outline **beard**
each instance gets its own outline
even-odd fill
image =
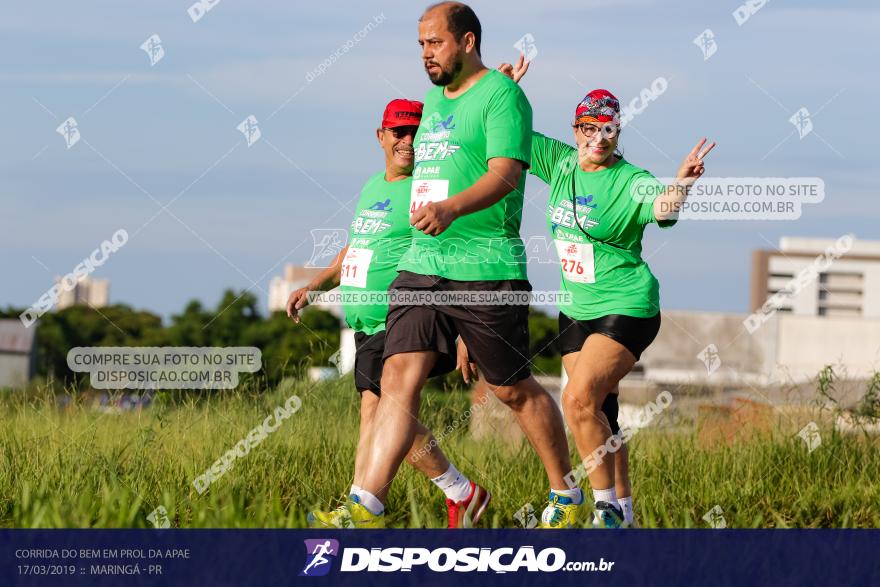
[[[433,62],[431,63],[440,66],[440,72],[435,74],[428,73],[429,78],[432,83],[437,86],[446,86],[450,84],[460,72],[463,67],[463,61],[461,58],[457,58],[450,68],[443,68],[439,63]]]

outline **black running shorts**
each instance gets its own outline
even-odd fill
[[[575,320],[562,313],[559,314],[559,344],[562,355],[580,351],[587,338],[592,334],[602,334],[616,341],[628,349],[638,361],[646,348],[653,342],[660,328],[661,319],[659,311],[655,316],[648,318],[639,318],[617,314],[612,314],[589,320]]]
[[[512,385],[530,376],[528,313],[529,306],[527,302],[532,286],[525,280],[460,281],[402,271],[388,289],[392,292],[432,293],[437,303],[399,304],[392,298],[386,322],[386,337],[384,358],[400,353],[432,350],[455,355],[455,341],[459,334],[467,346],[470,356],[476,363],[484,380],[493,385]],[[520,303],[452,304],[443,304],[438,293],[449,293],[448,301],[457,292],[476,292],[478,302],[492,298],[518,299]]]
[[[356,390],[360,392],[368,390],[380,396],[380,388],[386,332],[381,331],[371,335],[360,332],[355,332],[355,340],[356,348],[354,372]],[[455,369],[456,363],[456,356],[454,352],[441,355],[429,376],[443,375]]]

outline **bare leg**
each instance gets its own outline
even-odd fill
[[[379,402],[379,396],[370,391],[366,390],[361,392],[360,426],[359,431],[359,438],[356,451],[354,475],[353,483],[358,486],[362,486],[364,471],[367,464],[370,435],[371,428],[377,406]]]
[[[541,460],[547,473],[551,488],[563,489],[568,487],[564,478],[571,472],[571,464],[562,416],[555,402],[547,391],[531,376],[510,386],[496,386],[486,383],[490,390],[513,411],[521,428]]]
[[[429,372],[437,360],[437,353],[433,351],[420,351],[393,355],[385,360],[381,382],[382,394],[374,414],[369,443],[369,449],[361,487],[375,496],[384,503],[391,483],[401,463],[411,451],[418,434],[418,415],[420,400],[420,393]]]
[[[416,469],[430,478],[438,477],[448,470],[450,464],[430,430],[418,422],[414,441],[406,457],[408,462]],[[368,452],[374,415],[379,402],[379,396],[370,391],[361,391],[360,430],[355,462],[354,485],[362,486],[364,472],[369,456]]]
[[[616,494],[621,498],[631,496],[632,492],[628,468],[628,449],[624,443],[614,456],[614,469]],[[569,378],[580,355],[580,351],[567,354],[562,357],[563,366]],[[610,393],[619,394],[619,385]]]
[[[450,462],[445,455],[430,430],[418,422],[414,441],[406,457],[407,462],[415,469],[432,479],[441,475],[449,469]]]
[[[601,407],[607,395],[616,389],[620,380],[631,370],[635,363],[635,357],[621,344],[604,335],[594,334],[587,338],[572,368],[567,368],[570,378],[563,395],[562,401],[566,420],[573,433],[581,458],[586,459],[600,446],[604,445],[611,436],[611,429]],[[589,475],[590,483],[594,489],[606,489],[616,486],[615,466],[618,456],[608,453]]]

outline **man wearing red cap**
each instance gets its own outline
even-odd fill
[[[364,512],[362,482],[376,408],[379,402],[382,359],[385,343],[385,323],[388,306],[381,298],[397,275],[397,264],[410,245],[409,207],[414,159],[413,139],[422,115],[422,103],[397,98],[387,105],[376,137],[385,154],[385,171],[372,176],[363,187],[350,230],[348,244],[329,267],[307,286],[292,293],[288,301],[288,315],[298,323],[298,311],[308,304],[309,295],[340,286],[347,324],[355,331],[356,353],[354,374],[356,389],[361,395],[360,435],[355,462],[354,480],[347,503],[330,512],[314,511],[308,514],[310,525],[321,527],[377,527],[376,519]],[[413,417],[416,432],[407,452],[407,461],[431,479],[446,494],[449,527],[468,527],[477,522],[491,499],[487,492],[463,475],[447,460],[430,431]],[[438,375],[451,371],[455,366],[454,353],[440,354],[430,374]],[[368,296],[371,304],[364,303],[363,296]]]

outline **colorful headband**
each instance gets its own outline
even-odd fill
[[[618,99],[608,91],[603,89],[595,89],[587,94],[581,102],[577,106],[575,114],[575,124],[579,124],[585,122],[597,123],[602,122],[612,122],[618,125],[620,124],[620,105]]]

